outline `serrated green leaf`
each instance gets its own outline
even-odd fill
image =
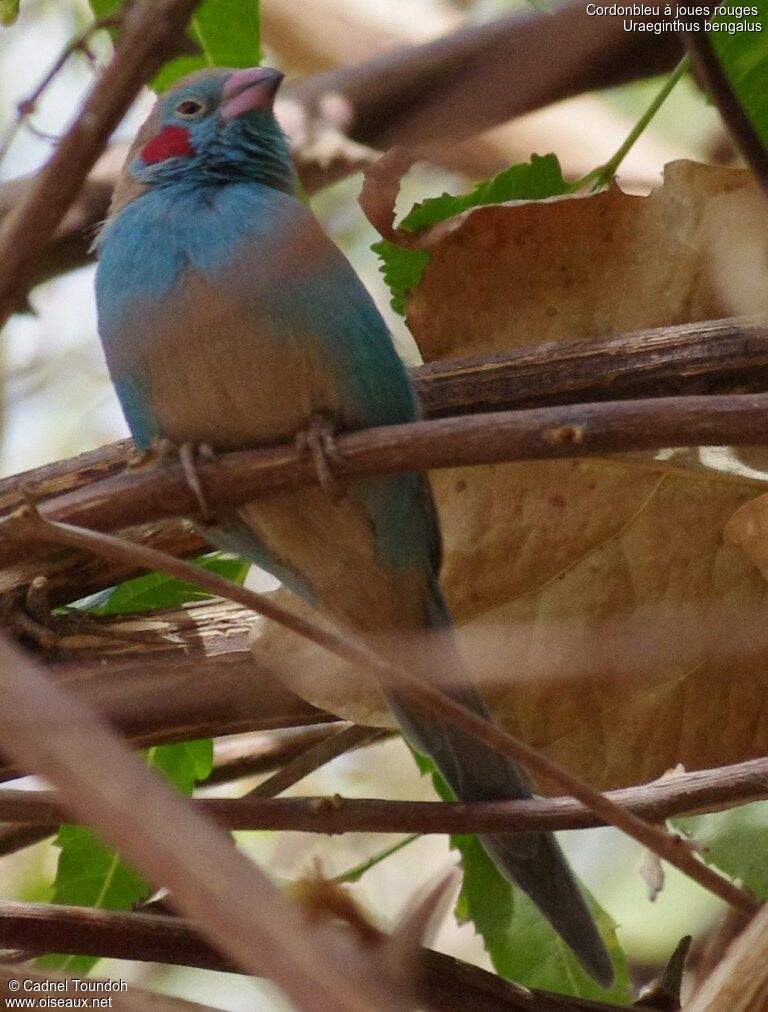
[[[605,991],[587,974],[569,948],[525,893],[509,884],[500,874],[475,836],[451,836],[451,846],[460,852],[464,878],[456,909],[457,919],[461,922],[471,921],[480,935],[497,973],[526,986],[582,998],[623,1003],[629,1000],[629,976],[626,960],[616,935],[616,924],[585,889],[585,898],[609,952],[615,975],[614,986]]]
[[[20,0],[0,0],[0,25],[7,26],[14,24],[18,18],[20,5]]]
[[[459,924],[471,922],[479,935],[497,973],[522,985],[577,997],[622,1003],[629,1002],[630,986],[627,961],[616,935],[616,925],[582,885],[582,891],[608,951],[614,969],[615,981],[610,990],[604,990],[584,971],[575,956],[529,898],[504,879],[486,853],[475,835],[451,835],[451,847],[460,853],[464,881],[454,911]],[[455,800],[453,793],[437,771],[432,760],[413,752],[421,773],[431,775],[437,794],[445,801]]]
[[[120,859],[119,854],[102,844],[88,828],[75,825],[62,825],[54,843],[60,850],[52,900],[53,903],[109,909],[126,910],[149,894],[149,885]],[[86,974],[98,961],[97,957],[65,955],[42,956],[38,965],[70,973]]]
[[[405,302],[407,293],[418,285],[423,271],[429,261],[429,254],[423,251],[406,249],[384,239],[372,245],[372,250],[380,256],[381,263],[379,268],[391,293],[390,305],[399,315],[405,315]]]
[[[443,221],[471,208],[515,200],[536,200],[569,193],[569,184],[564,180],[558,158],[553,153],[543,156],[533,155],[530,162],[509,167],[491,179],[479,183],[468,193],[456,196],[445,193],[439,197],[427,199],[415,205],[402,221],[400,227],[407,231],[414,231]],[[380,269],[390,290],[392,309],[404,316],[407,293],[418,285],[429,258],[427,251],[405,248],[382,239],[371,247],[381,258]]]
[[[148,750],[147,759],[149,765],[162,773],[184,794],[191,795],[196,783],[206,780],[213,769],[213,740],[209,738],[171,745],[156,746]]]
[[[175,608],[187,603],[209,599],[212,595],[189,583],[158,573],[151,573],[125,582],[107,592],[95,595],[77,604],[78,609],[101,615],[128,614],[163,608]],[[194,564],[240,584],[244,581],[250,565],[241,559],[227,557],[219,553],[212,553],[193,560]]]
[[[118,853],[105,845],[87,828],[75,825],[62,825],[54,842],[60,849],[52,899],[53,903],[109,909],[126,910],[149,895],[150,885],[122,861]],[[173,745],[157,746],[147,751],[147,765],[159,771],[184,794],[191,794],[197,782],[207,779],[213,766],[213,747],[210,738]],[[63,955],[49,955],[38,960],[40,965],[70,973],[85,974],[98,962],[98,957]]]
[[[710,26],[715,23],[721,26],[719,30],[709,30],[708,37],[735,94],[750,120],[764,147],[768,150],[768,89],[765,84],[768,79],[768,0],[759,0],[751,6],[757,7],[758,15],[753,17],[737,17],[733,14],[717,14],[709,21]],[[761,31],[745,31],[744,26],[761,26]]]
[[[169,61],[151,83],[155,91],[162,93],[179,78],[191,72],[209,67],[225,67],[240,68],[258,65],[262,58],[260,34],[260,0],[203,0],[191,19],[188,34],[199,49],[199,54],[179,56]],[[120,7],[123,0],[89,0],[96,19],[113,15]]]
[[[733,879],[740,879],[760,900],[768,898],[768,802],[758,801],[723,812],[674,819],[671,824],[685,836],[694,839],[706,848],[700,855],[705,862],[716,867]]]
[[[502,203],[513,200],[536,200],[569,193],[569,185],[563,177],[559,161],[553,153],[543,156],[533,155],[530,162],[512,166],[502,171],[491,179],[477,183],[469,193],[454,196],[444,193],[439,197],[427,199],[415,205],[402,221],[400,227],[407,231],[415,231],[421,228],[438,223],[474,207]]]

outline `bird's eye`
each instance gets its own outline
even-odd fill
[[[205,103],[195,98],[188,98],[183,100],[176,106],[175,111],[176,115],[186,119],[194,119],[200,117],[206,110]]]

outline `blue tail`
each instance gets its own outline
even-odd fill
[[[483,846],[504,877],[518,886],[526,893],[573,951],[586,970],[604,987],[613,982],[613,968],[601,937],[557,841],[551,833],[479,836]],[[436,721],[430,714],[399,694],[390,692],[387,701],[408,739],[416,749],[432,758],[455,796],[462,801],[529,799],[532,795],[515,763],[455,727]],[[451,697],[487,720],[491,720],[488,708],[474,687],[465,681],[459,688],[453,679],[449,688],[447,684],[442,687]],[[450,617],[436,581],[428,611],[429,624],[450,634]],[[452,643],[447,646],[453,655],[447,662],[455,672],[459,663]]]

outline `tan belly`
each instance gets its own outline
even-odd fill
[[[335,386],[326,358],[309,335],[284,333],[275,338],[265,325],[260,329],[251,312],[247,320],[235,305],[217,298],[203,279],[195,278],[188,283],[183,298],[187,305],[163,320],[153,337],[150,391],[151,402],[165,436],[177,442],[205,442],[220,450],[258,446],[291,440],[316,414],[337,418],[340,408],[333,398]],[[187,350],[193,346],[194,357]]]
[[[395,629],[419,629],[424,625],[425,573],[418,567],[384,568],[376,554],[373,529],[364,515],[352,487],[343,498],[335,502],[319,487],[269,495],[242,508],[238,514],[253,530],[262,543],[312,588],[320,610],[342,625],[363,631]]]

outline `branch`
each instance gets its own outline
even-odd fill
[[[275,797],[334,759],[354,749],[376,742],[389,735],[390,731],[380,728],[359,726],[353,724],[309,748],[250,791],[244,796],[250,799]]]
[[[135,562],[139,567],[161,572],[192,583],[212,593],[243,605],[354,665],[368,669],[383,684],[405,695],[424,710],[454,725],[491,748],[525,766],[536,776],[552,782],[587,806],[597,815],[661,857],[738,910],[751,914],[758,906],[753,897],[699,861],[688,843],[659,826],[648,823],[610,801],[607,797],[550,758],[511,734],[488,722],[459,704],[432,685],[411,675],[405,668],[378,655],[363,641],[343,632],[322,626],[292,613],[270,598],[177,559],[109,535],[46,520],[29,504],[7,521],[32,531],[37,538],[87,550],[110,559]]]
[[[139,90],[165,62],[170,45],[184,30],[200,0],[147,0],[130,6],[125,15],[123,31],[113,58],[91,91],[75,121],[58,144],[49,162],[37,175],[24,200],[5,221],[0,236],[0,262],[4,266],[0,284],[0,327],[13,311],[28,288],[38,262],[112,133],[130,107]]]
[[[269,772],[290,763],[314,746],[336,736],[345,726],[345,722],[335,722],[331,724],[293,728],[282,728],[273,731],[240,734],[214,740],[214,767],[205,784],[206,788]],[[57,827],[37,824],[0,826],[0,857],[15,853],[48,838]],[[217,675],[215,670],[204,672],[203,679],[207,683]],[[7,779],[14,771],[0,769],[0,778]],[[381,729],[381,734],[394,736],[395,732]],[[281,718],[276,715],[275,722],[282,723]],[[110,723],[117,725],[117,721],[113,718]],[[187,731],[184,739],[189,740]],[[144,744],[156,743],[150,740]],[[362,742],[360,747],[370,743]]]
[[[411,371],[426,418],[581,402],[670,396],[758,392],[768,390],[768,319],[758,317],[697,322],[575,342],[552,342],[510,350],[500,354],[431,364]]]
[[[312,122],[329,94],[351,114],[350,138],[384,148],[395,143],[419,142],[428,124],[434,142],[452,147],[456,138],[586,90],[611,86],[672,68],[677,58],[677,41],[666,36],[643,37],[620,31],[620,19],[587,17],[581,3],[573,3],[546,14],[534,13],[515,14],[482,26],[469,26],[425,46],[405,47],[357,65],[323,73],[284,87],[283,98]],[[67,219],[52,239],[50,231],[27,268],[36,272],[29,282],[41,281],[86,263],[93,230],[104,220],[122,159],[117,155],[108,168],[87,179]],[[311,192],[357,169],[353,159],[333,159],[305,142],[301,126],[294,147],[303,185]],[[0,216],[13,210],[39,184],[33,176],[0,185]],[[15,285],[17,305],[23,303],[31,284]],[[440,109],[451,110],[451,115],[435,118]],[[545,54],[535,61],[533,53]]]
[[[54,835],[59,826],[58,822],[55,827],[47,824],[13,825],[0,827],[0,858],[12,854],[41,842]]]
[[[673,37],[654,35],[652,42],[623,31],[621,18],[588,16],[582,2],[559,4],[552,13],[519,12],[482,24],[462,27],[458,31],[419,46],[402,47],[355,66],[339,68],[309,77],[286,88],[284,94],[313,111],[327,94],[341,96],[347,107],[347,133],[355,140],[382,150],[396,144],[423,150],[430,145],[452,143],[523,114],[583,92],[615,85],[672,68],[680,56],[679,41]]]
[[[370,475],[526,460],[573,458],[618,451],[658,449],[670,446],[759,445],[766,440],[764,422],[768,404],[768,394],[704,396],[585,404],[449,418],[369,429],[337,437],[339,463],[334,465],[334,476],[343,482]],[[40,504],[43,518],[93,530],[117,529],[170,517],[198,516],[199,504],[180,465],[132,471]],[[211,462],[201,461],[196,468],[209,506],[214,510],[240,504],[267,492],[316,484],[318,480],[313,462],[292,445],[223,454]],[[41,544],[14,515],[0,521],[0,568],[41,557]]]
[[[270,773],[291,763],[314,747],[337,737],[339,732],[354,726],[342,720],[329,724],[239,735],[214,741],[214,764],[212,772],[205,782],[205,786],[215,786],[266,773]],[[354,746],[348,745],[349,750],[376,743],[365,739]],[[394,735],[395,732],[375,728],[384,735]]]
[[[218,599],[149,615],[131,615],[120,620],[92,617],[92,626],[105,626],[105,638],[78,636],[78,623],[73,621],[72,636],[61,635],[56,649],[58,658],[49,668],[50,676],[59,684],[100,711],[104,717],[138,747],[247,732],[295,728],[337,722],[337,718],[300,699],[251,654],[247,641],[252,621],[251,612]],[[152,631],[154,642],[126,642],[106,636],[108,630],[118,630],[126,622],[134,629]],[[19,774],[12,766],[0,765],[0,781]],[[4,844],[0,833],[0,854]]]
[[[383,997],[382,982],[346,939],[327,928],[313,928],[251,861],[234,848],[228,835],[201,817],[169,784],[146,768],[135,754],[90,710],[54,686],[36,665],[4,636],[0,638],[0,693],[3,699],[3,719],[0,723],[0,743],[20,764],[44,777],[58,789],[71,817],[90,826],[156,886],[166,886],[174,896],[174,905],[198,924],[205,937],[238,966],[274,980],[300,1009],[322,1012],[394,1009],[395,1005]]]
[[[0,946],[18,946],[31,953],[39,954],[55,950],[78,955],[98,955],[102,957],[191,966],[233,972],[233,967],[201,939],[191,924],[176,917],[43,904],[4,902],[0,904]],[[529,990],[471,965],[428,949],[420,951],[419,989],[421,1004],[447,1012],[607,1012],[620,1008],[614,1005]]]
[[[419,834],[518,833],[589,829],[608,824],[589,807],[569,796],[521,801],[475,802],[425,802],[343,798],[339,796],[315,798],[276,798],[248,795],[238,798],[199,798],[193,804],[231,831],[290,831],[334,835],[351,832]],[[673,816],[699,814],[768,798],[768,759],[760,758],[731,766],[695,771],[637,786],[606,792],[609,801],[648,821],[661,822]],[[63,806],[53,791],[0,790],[0,821],[37,824],[52,827],[64,820]]]
[[[768,151],[736,94],[721,64],[706,28],[707,16],[691,19],[699,22],[699,32],[683,33],[685,44],[691,56],[694,68],[719,111],[735,142],[764,191],[768,196]]]
[[[492,356],[435,364],[412,371],[427,416],[462,414],[568,401],[682,393],[743,392],[768,388],[768,331],[764,319],[711,321],[582,342],[547,344]],[[0,511],[10,511],[24,501],[20,489],[24,487],[39,501],[122,472],[130,455],[131,441],[125,441],[0,481]],[[42,572],[49,578],[51,602],[60,604],[128,578],[133,573],[120,566],[107,566],[71,553],[49,553],[43,564],[31,545],[24,558],[15,558],[12,569],[0,573],[0,595],[27,585]],[[184,556],[206,550],[204,540],[189,525],[173,521],[146,527],[130,536],[171,554]]]

